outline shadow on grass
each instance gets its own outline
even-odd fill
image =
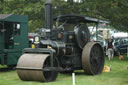
[[[127,55],[121,54],[123,57],[123,59],[121,60],[119,60],[119,56],[114,56],[112,60],[113,62],[113,60],[118,61],[128,61],[128,59]],[[105,56],[105,59],[108,60],[108,56]]]
[[[86,75],[84,74],[88,75],[84,72],[75,72],[76,75]]]
[[[128,81],[123,82],[128,85]]]
[[[88,75],[84,72],[74,72],[76,76],[77,75]],[[68,73],[64,72],[66,73],[60,73],[66,75],[70,75],[71,77],[72,73]]]
[[[5,67],[7,68],[0,68],[0,72],[7,72],[15,70],[14,68],[9,68]]]

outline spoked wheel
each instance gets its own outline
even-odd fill
[[[23,54],[20,58],[19,60],[16,69],[17,67],[17,73],[21,80],[28,81],[37,81],[48,82],[56,80],[58,73],[59,72],[51,71],[44,71],[42,70],[46,67],[50,67],[50,62],[49,57],[50,59],[49,54]],[[57,66],[57,63],[55,59],[54,64],[54,66]]]
[[[104,52],[102,47],[99,43],[95,42],[90,42],[86,44],[83,50],[82,55],[82,65],[84,70],[87,74],[96,75],[101,73],[103,69],[104,65]]]

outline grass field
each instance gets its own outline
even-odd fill
[[[100,75],[93,76],[85,75],[82,71],[80,72],[77,71],[75,74],[75,80],[76,78],[75,84],[78,85],[128,85],[128,60],[125,56],[125,59],[121,61],[116,57],[111,61],[108,61],[108,59],[106,59],[105,65],[110,66],[112,67],[112,71],[111,71],[107,73],[103,73]],[[8,69],[4,70],[6,69],[0,69],[0,85],[72,85],[72,78],[71,74],[59,74],[57,80],[55,82],[41,83],[42,82],[23,81],[19,79],[15,70],[11,70],[5,71]]]

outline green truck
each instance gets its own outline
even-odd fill
[[[28,40],[28,18],[29,17],[20,15],[8,14],[3,14],[5,15],[1,14],[3,15],[0,14],[0,64],[2,65],[6,65],[10,67],[12,67],[16,65],[18,60],[22,53],[22,51],[23,49],[28,47],[29,46],[28,43],[29,45]]]

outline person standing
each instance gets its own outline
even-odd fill
[[[109,38],[108,42],[106,46],[106,47],[108,54],[108,58],[109,60],[113,59],[114,53],[114,48],[115,48],[113,44],[113,42],[111,38]]]

